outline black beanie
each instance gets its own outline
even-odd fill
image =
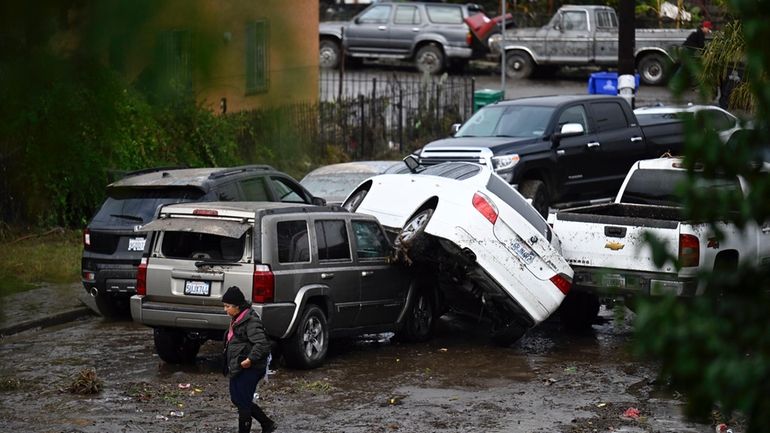
[[[241,291],[237,286],[230,286],[226,291],[222,297],[221,302],[229,304],[239,306],[241,306],[246,303],[245,297]]]

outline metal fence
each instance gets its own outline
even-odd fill
[[[414,149],[434,139],[448,135],[451,125],[467,118],[473,111],[474,78],[444,75],[436,77],[424,75],[399,73],[381,73],[321,71],[319,83],[319,114],[318,137],[321,143],[342,147],[346,153],[356,158],[375,158],[392,152],[401,154]]]

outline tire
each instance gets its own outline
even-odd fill
[[[648,85],[664,85],[667,79],[667,73],[669,69],[669,62],[665,56],[655,53],[650,53],[641,58],[638,64],[638,69],[640,77],[640,81]]]
[[[534,64],[531,58],[528,54],[521,52],[513,52],[511,53],[506,53],[506,66],[505,73],[508,78],[517,79],[525,79],[530,77],[534,68]]]
[[[184,364],[193,363],[200,349],[201,341],[188,338],[183,331],[159,328],[155,328],[153,333],[156,352],[163,361],[170,364]]]
[[[283,354],[287,365],[293,368],[304,369],[310,369],[315,368],[321,365],[325,359],[328,350],[329,340],[329,332],[326,318],[322,310],[318,306],[312,305],[308,305],[301,317],[296,330],[288,339],[283,342]]]
[[[363,189],[356,192],[347,199],[341,206],[350,212],[355,212],[363,201],[367,194],[369,190]]]
[[[94,299],[95,306],[98,313],[105,319],[113,319],[130,318],[130,307],[126,299],[120,299],[108,294],[100,293]]]
[[[432,336],[436,318],[435,309],[435,305],[430,296],[423,290],[419,290],[415,293],[415,297],[407,313],[403,328],[396,334],[401,340],[412,342],[421,342],[429,340]]]
[[[424,231],[433,214],[434,210],[430,208],[420,211],[409,219],[397,237],[395,243],[397,247],[401,247],[412,248],[417,245],[420,244],[424,237]]]
[[[434,44],[427,44],[419,48],[415,56],[415,64],[418,70],[423,73],[433,74],[434,75],[442,72],[445,66],[445,61],[443,52],[439,47]]]
[[[549,210],[550,202],[546,186],[541,180],[527,180],[522,182],[519,188],[520,193],[527,199],[531,199],[532,205],[544,218],[547,218]]]
[[[600,307],[600,303],[597,296],[589,293],[573,291],[569,293],[562,303],[559,309],[560,319],[563,325],[571,329],[580,330],[589,328],[596,320]]]
[[[327,39],[322,39],[319,44],[319,64],[322,69],[335,69],[339,67],[341,60],[341,49],[339,43],[335,41]]]

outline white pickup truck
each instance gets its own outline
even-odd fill
[[[562,319],[574,326],[585,326],[593,322],[603,301],[619,297],[627,301],[636,296],[654,296],[670,294],[680,297],[701,295],[706,287],[697,277],[698,272],[716,269],[734,269],[739,263],[748,262],[770,265],[770,220],[763,224],[749,223],[742,230],[733,224],[725,222],[717,223],[725,237],[718,239],[708,223],[684,220],[680,200],[674,190],[688,176],[680,158],[660,158],[639,161],[633,165],[626,177],[613,203],[588,206],[559,211],[550,218],[554,231],[562,241],[562,254],[574,269],[573,290],[562,305]],[[647,232],[667,244],[669,254],[678,258],[679,267],[669,262],[661,268],[655,265],[651,247],[644,239]],[[745,195],[749,187],[741,177],[702,180],[699,187],[715,191],[735,190]]]

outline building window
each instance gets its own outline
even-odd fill
[[[191,39],[190,32],[186,30],[171,30],[161,32],[159,35],[160,60],[159,65],[163,84],[167,85],[173,92],[192,94],[192,73],[191,50]]]
[[[269,71],[268,64],[269,56],[268,43],[269,27],[267,21],[256,21],[247,24],[246,31],[246,95],[264,92],[268,90],[269,81],[268,72]]]

